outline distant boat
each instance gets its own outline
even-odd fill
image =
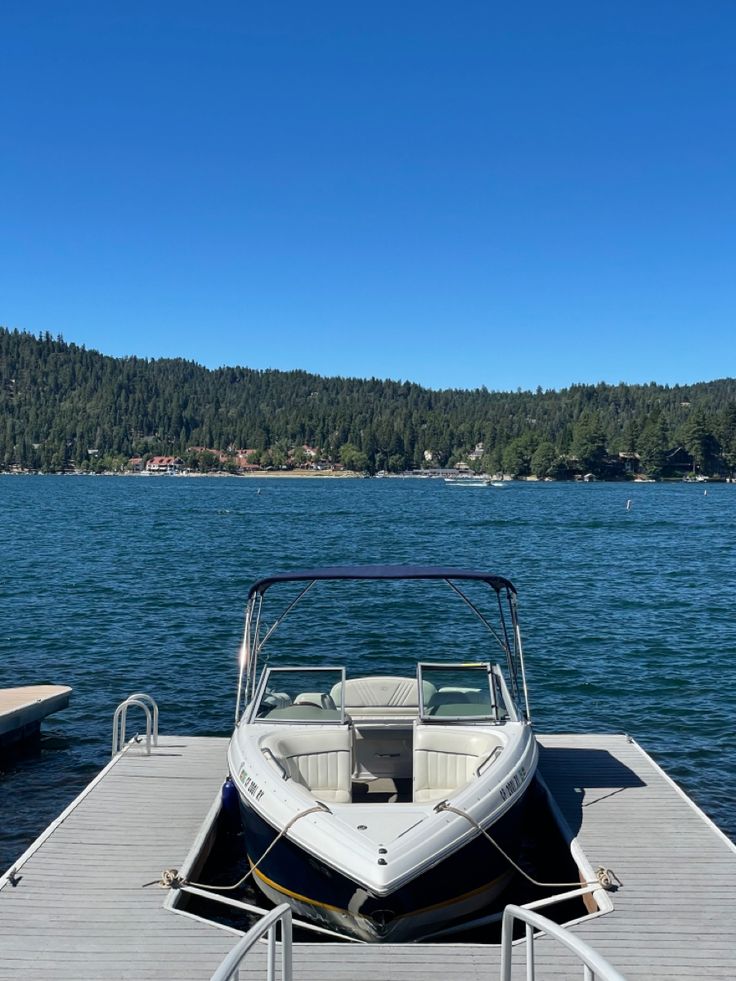
[[[476,487],[487,487],[492,483],[488,478],[482,477],[467,477],[459,476],[457,477],[447,477],[443,479],[446,484],[457,486]]]
[[[507,486],[505,481],[491,481],[491,486],[492,486],[496,488],[503,488]]]

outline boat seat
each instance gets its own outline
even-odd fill
[[[418,686],[416,677],[385,676],[375,676],[366,678],[353,678],[345,680],[345,705],[352,717],[363,719],[396,717],[403,718],[415,717],[419,711]],[[436,688],[431,682],[423,681],[423,695],[425,706],[436,692]],[[340,705],[342,684],[338,683],[332,689],[330,693],[336,705]]]
[[[470,702],[470,695],[466,692],[461,692],[456,690],[450,691],[439,690],[433,694],[426,704],[427,710],[431,710],[441,705],[463,703]]]
[[[332,726],[323,729],[300,727],[268,734],[261,742],[261,749],[269,760],[269,753],[282,765],[291,779],[307,788],[314,797],[325,802],[346,803],[351,802],[353,739],[350,726]],[[270,760],[271,764],[278,769],[277,764]]]
[[[334,710],[336,706],[331,696],[322,692],[302,692],[295,697],[293,705],[311,705],[327,709]]]
[[[448,798],[473,778],[477,769],[497,747],[503,747],[503,740],[492,733],[480,732],[464,727],[416,724],[414,732],[413,765],[413,801],[426,802]]]

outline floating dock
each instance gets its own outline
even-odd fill
[[[187,857],[205,839],[226,770],[226,739],[164,736],[146,757],[138,744],[127,745],[0,880],[0,979],[138,979],[208,979],[239,937],[235,931],[171,909],[171,892],[153,884],[165,868],[184,868]],[[612,868],[623,884],[610,895],[612,910],[579,920],[568,928],[600,953],[630,981],[649,979],[733,979],[736,975],[736,913],[731,896],[736,878],[736,848],[636,743],[622,735],[540,735],[540,772],[574,841],[594,864]],[[500,947],[471,944],[364,945],[326,942],[294,946],[294,981],[413,981],[454,977],[467,981],[491,981],[499,976]],[[580,978],[583,969],[564,949],[541,938],[535,944],[538,974],[547,979]],[[265,953],[255,949],[240,970],[243,980],[265,977]],[[513,977],[523,977],[524,959],[519,957]]]
[[[71,688],[67,686],[45,685],[28,686],[0,689],[0,749],[27,739],[36,737],[40,730],[40,723],[45,717],[68,706]]]

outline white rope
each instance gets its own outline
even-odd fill
[[[607,889],[611,889],[614,882],[623,885],[616,875],[609,869],[600,866],[596,871],[596,879],[573,882],[541,882],[536,880],[521,868],[480,824],[468,813],[451,805],[446,801],[442,801],[434,808],[437,812],[448,811],[464,818],[476,828],[483,836],[489,840],[510,865],[532,884],[539,887],[548,888],[579,888],[583,886],[597,886]]]
[[[602,866],[596,870],[596,879],[573,882],[542,882],[535,879],[519,866],[487,831],[468,813],[444,801],[435,806],[435,812],[447,811],[464,818],[480,832],[497,850],[512,867],[533,885],[544,888],[579,888],[583,886],[597,886],[608,890],[614,888],[614,884],[624,885],[613,871]],[[258,868],[281,838],[285,836],[298,820],[312,813],[323,812],[331,813],[327,806],[318,801],[317,805],[300,812],[290,819],[259,858],[242,878],[232,885],[221,886],[195,882],[179,876],[178,870],[172,869],[164,870],[159,883],[163,888],[180,888],[187,885],[214,891],[234,891],[243,885]]]
[[[177,869],[169,869],[164,871],[159,884],[164,888],[180,888],[187,885],[214,891],[234,891],[244,884],[247,880],[256,870],[279,841],[294,825],[299,819],[313,813],[322,812],[332,813],[325,804],[318,802],[316,805],[298,813],[288,821],[257,861],[239,881],[231,885],[223,886],[194,882],[184,877],[180,877]]]

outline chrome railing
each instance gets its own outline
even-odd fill
[[[280,921],[282,925],[281,956],[281,981],[292,981],[292,918],[291,909],[288,904],[281,904],[260,919],[228,954],[212,976],[210,981],[239,981],[239,968],[246,955],[256,942],[267,933],[267,981],[275,981],[276,945],[276,930]]]
[[[624,976],[610,965],[603,957],[572,933],[555,923],[535,912],[515,905],[507,905],[504,911],[502,922],[502,946],[501,981],[510,981],[511,975],[513,944],[513,927],[515,919],[524,922],[526,926],[526,981],[535,981],[535,968],[534,929],[536,928],[563,945],[574,954],[583,965],[583,981],[625,981]]]
[[[537,913],[525,908],[509,905],[504,909],[502,927],[502,952],[500,981],[511,981],[512,959],[513,949],[526,949],[526,981],[536,981],[535,965],[534,928],[560,943],[573,953],[582,964],[584,981],[626,981],[625,977],[594,950],[572,933]],[[267,981],[275,981],[276,933],[278,923],[282,922],[281,959],[281,981],[292,981],[292,913],[288,904],[282,904],[262,917],[227,955],[212,977],[210,981],[239,981],[239,968],[248,952],[264,934],[268,933],[267,966]],[[515,919],[526,924],[526,944],[513,945],[513,928]]]
[[[159,709],[154,699],[146,693],[138,692],[125,699],[116,709],[113,720],[112,753],[113,757],[122,750],[126,742],[127,708],[135,707],[140,708],[144,711],[146,719],[146,754],[150,755],[151,745],[158,746],[158,738]]]

